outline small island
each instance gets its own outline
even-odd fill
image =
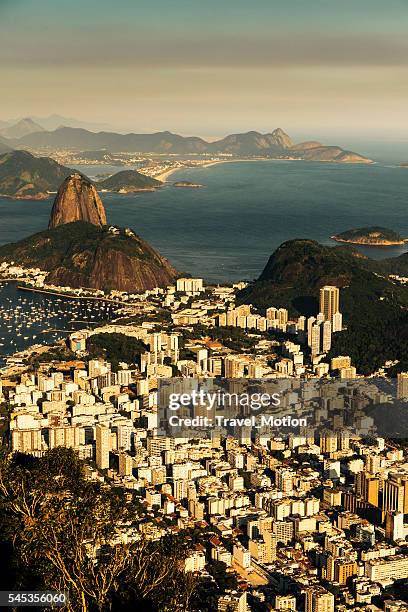
[[[397,232],[383,227],[372,226],[372,227],[359,228],[351,229],[331,237],[334,241],[344,243],[357,244],[369,246],[384,246],[401,245],[408,241],[402,238]]]
[[[400,167],[408,168],[408,162],[401,162],[400,165]]]
[[[187,181],[178,181],[174,183],[173,184],[174,187],[187,188],[200,188],[204,186],[201,184],[191,182]]]
[[[121,194],[125,194],[142,191],[153,191],[162,186],[162,182],[152,177],[143,174],[134,170],[125,170],[117,173],[95,183],[97,190],[103,192],[115,192]]]

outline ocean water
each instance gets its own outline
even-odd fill
[[[393,229],[408,237],[408,169],[386,164],[364,165],[340,165],[325,163],[282,161],[257,161],[224,163],[203,169],[187,169],[174,173],[163,188],[155,192],[128,195],[102,194],[110,223],[132,228],[168,258],[179,271],[203,277],[209,281],[221,282],[255,278],[262,270],[272,252],[284,241],[297,238],[311,238],[328,245],[334,243],[329,236],[354,227],[378,225]],[[0,198],[0,244],[14,241],[46,228],[52,201],[17,201]],[[407,250],[406,246],[392,247],[361,247],[364,253],[375,258],[395,256]],[[201,189],[175,188],[172,182],[184,179],[205,185]],[[101,174],[107,170],[100,166]]]

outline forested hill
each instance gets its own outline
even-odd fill
[[[239,303],[252,303],[262,310],[270,306],[287,307],[293,315],[302,314],[308,316],[317,314],[319,290],[323,285],[334,285],[341,288],[340,307],[346,329],[342,332],[334,335],[332,354],[350,355],[359,372],[366,374],[374,372],[388,360],[400,360],[398,370],[408,369],[408,358],[405,350],[408,345],[408,288],[390,279],[388,275],[398,267],[402,270],[408,270],[408,256],[404,255],[397,258],[377,262],[363,256],[351,247],[328,247],[311,240],[293,240],[282,244],[270,257],[260,277],[238,295]]]

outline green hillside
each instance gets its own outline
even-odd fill
[[[103,180],[96,182],[95,185],[98,190],[118,191],[123,190],[129,192],[150,189],[161,187],[162,182],[138,172],[134,170],[123,170]]]
[[[0,195],[5,195],[18,198],[44,198],[48,196],[48,191],[56,191],[67,176],[71,174],[72,170],[59,164],[53,160],[46,157],[36,157],[25,151],[17,150],[0,155]]]
[[[340,308],[343,314],[346,330],[334,335],[332,354],[350,355],[359,372],[367,374],[374,371],[387,360],[400,360],[399,370],[408,368],[406,349],[408,345],[408,287],[393,282],[387,277],[397,259],[404,266],[404,256],[383,262],[377,262],[362,256],[351,247],[327,247],[310,240],[293,240],[282,244],[271,256],[260,278],[239,294],[240,303],[254,303],[261,311],[270,306],[287,307],[292,315],[304,314],[308,316],[317,314],[319,307],[318,300],[320,287],[327,284],[341,287],[341,299]]]
[[[156,287],[169,285],[178,274],[167,261],[145,241],[128,229],[110,229],[106,226],[102,228],[86,222],[79,221],[62,225],[33,235],[18,242],[0,247],[0,260],[13,261],[27,267],[36,267],[49,272],[46,282],[58,285],[74,287],[87,287],[105,290],[114,289],[131,292],[139,292]]]

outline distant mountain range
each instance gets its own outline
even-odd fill
[[[104,150],[112,153],[121,152],[131,152],[186,155],[191,154],[230,155],[238,157],[267,157],[319,161],[329,161],[343,163],[368,163],[372,161],[359,154],[345,150],[337,146],[329,146],[313,141],[295,144],[283,130],[279,128],[270,133],[262,134],[255,131],[239,134],[233,134],[214,142],[208,142],[199,137],[184,137],[167,131],[150,134],[121,134],[113,132],[92,132],[83,128],[61,127],[53,131],[39,130],[11,140],[9,145],[18,148],[63,148],[81,151]]]
[[[22,120],[29,119],[34,123],[40,125],[42,130],[43,129],[52,131],[62,126],[87,129],[93,131],[105,130],[109,129],[109,125],[107,123],[82,121],[75,118],[65,116],[57,114],[52,114],[47,116],[34,116],[20,117],[8,120],[0,120],[0,129],[13,126]]]
[[[0,136],[0,155],[10,151],[12,150],[12,146],[11,148],[8,143],[5,139]]]
[[[11,139],[19,139],[33,133],[44,131],[44,128],[40,125],[36,123],[30,118],[24,118],[19,121],[15,124],[10,126],[4,127],[0,129],[0,135],[6,138]]]
[[[58,163],[47,157],[36,157],[27,151],[19,150],[0,153],[0,195],[21,199],[42,199],[48,197],[50,192],[56,192],[63,181],[75,171]],[[155,189],[163,184],[159,181],[132,170],[127,170],[116,174],[102,181],[94,182],[96,189],[112,191],[134,191],[150,189]]]

